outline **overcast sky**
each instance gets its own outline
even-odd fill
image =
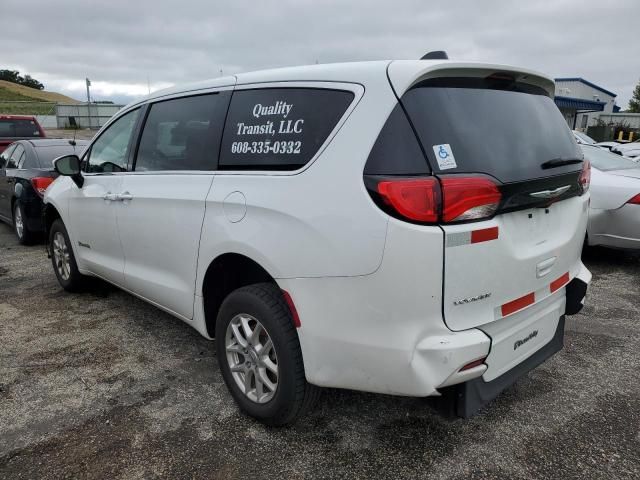
[[[152,90],[217,76],[265,68],[313,63],[383,59],[418,58],[428,50],[445,49],[453,60],[474,60],[512,64],[536,69],[555,77],[580,76],[618,94],[618,105],[625,108],[640,75],[640,57],[638,53],[640,6],[638,0],[459,1],[453,0],[439,2],[390,0],[377,3],[373,0],[327,1],[248,1],[182,0],[175,2],[138,0],[94,2],[61,0],[0,0],[0,16],[3,28],[0,68],[17,69],[43,82],[48,90],[58,91],[81,100],[86,99],[84,77],[92,79],[92,97],[127,102]]]

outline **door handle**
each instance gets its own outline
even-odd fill
[[[558,257],[552,257],[538,263],[536,269],[537,278],[541,278],[548,274],[551,270],[555,263]]]
[[[123,192],[123,193],[118,195],[118,199],[121,201],[129,201],[133,199],[133,195],[132,195],[128,192]]]
[[[117,194],[114,194],[110,192],[107,192],[103,197],[104,200],[109,201],[118,201],[119,199]]]

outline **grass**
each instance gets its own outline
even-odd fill
[[[29,101],[39,101],[60,103],[67,104],[77,104],[82,102],[56,92],[51,92],[39,90],[2,80],[0,80],[0,89],[6,90],[5,95],[18,95],[25,98]]]
[[[0,114],[29,115],[55,115],[55,103],[72,104],[82,103],[60,93],[43,91],[0,80]]]

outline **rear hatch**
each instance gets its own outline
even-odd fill
[[[552,81],[544,89],[538,76],[535,83],[527,83],[527,75],[509,71],[493,72],[466,70],[461,77],[457,70],[456,75],[422,79],[401,95],[401,101],[440,187],[441,207],[439,222],[445,236],[444,261],[443,309],[445,323],[454,331],[486,325],[506,317],[521,318],[525,310],[536,304],[531,310],[547,321],[547,337],[554,330],[559,316],[564,312],[563,287],[578,273],[586,223],[587,197],[583,195],[588,169],[567,125],[551,97]],[[534,343],[542,340],[537,328],[527,326],[527,331],[500,332],[510,340]],[[556,314],[550,314],[543,304],[555,304]]]

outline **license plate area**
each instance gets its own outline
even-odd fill
[[[565,296],[555,295],[541,302],[513,315],[480,327],[492,340],[490,353],[485,362],[488,367],[482,378],[487,382],[493,380],[525,360],[550,342],[555,335],[559,320],[565,309]]]

